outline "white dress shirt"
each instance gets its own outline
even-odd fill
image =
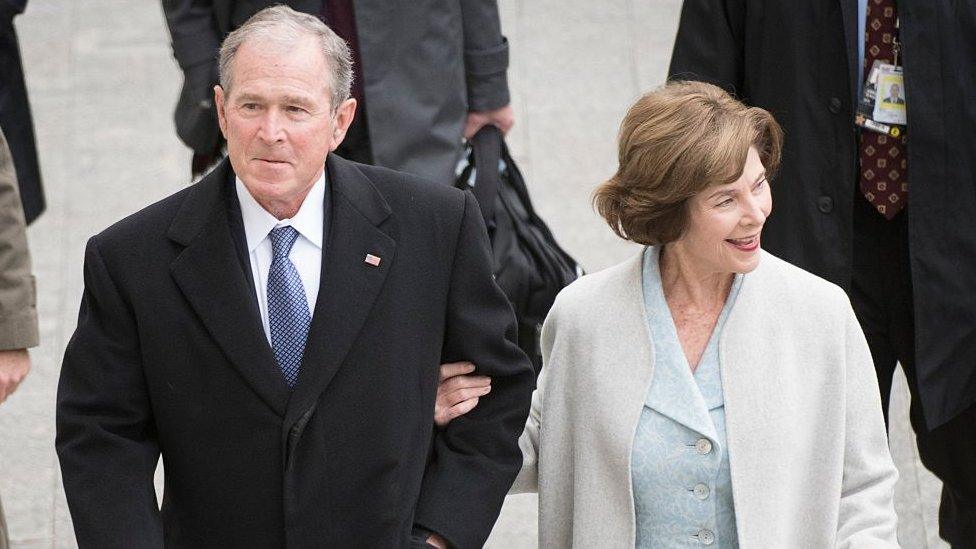
[[[267,338],[271,342],[267,297],[267,280],[273,256],[270,231],[281,226],[292,226],[300,235],[290,250],[289,257],[296,268],[301,279],[309,309],[310,318],[313,314],[319,288],[322,257],[325,186],[324,172],[318,181],[313,185],[296,215],[289,219],[278,220],[256,201],[239,178],[236,179],[236,190],[240,205],[251,269],[263,327]]]

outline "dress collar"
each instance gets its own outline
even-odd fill
[[[296,215],[291,218],[279,220],[262,207],[253,197],[239,177],[235,178],[236,191],[239,200],[249,254],[253,252],[267,236],[272,229],[281,226],[292,226],[305,238],[321,249],[323,236],[325,185],[325,173],[323,173],[309,191]]]

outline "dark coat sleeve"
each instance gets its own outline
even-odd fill
[[[715,84],[742,98],[745,92],[742,88],[743,78],[743,68],[745,0],[684,0],[669,70],[669,79],[706,81]]]
[[[134,316],[111,278],[96,241],[92,238],[87,246],[84,269],[85,286],[76,330],[66,349],[58,388],[56,446],[61,466],[64,488],[80,548],[163,548],[162,528],[152,479],[160,455],[140,356],[139,338]]]
[[[455,420],[436,434],[431,460],[426,472],[415,516],[417,525],[443,535],[455,548],[483,547],[499,512],[506,494],[521,466],[521,455],[518,439],[524,427],[534,386],[534,371],[528,359],[515,344],[516,330],[515,318],[504,295],[494,282],[490,266],[487,235],[476,201],[470,193],[466,193],[464,216],[455,252],[448,306],[443,362],[468,360],[477,365],[477,374],[491,376],[492,388],[473,411]]]
[[[510,100],[507,78],[507,70],[509,62],[509,53],[507,40],[502,36],[496,0],[461,0],[461,7],[464,41],[464,57],[468,106],[468,111],[485,111],[492,110],[508,105]]]
[[[171,38],[174,55],[184,75],[184,82],[174,115],[178,137],[189,147],[200,154],[212,154],[219,144],[219,130],[213,98],[212,88],[217,82],[217,60],[221,39],[220,32],[216,20],[212,0],[163,0],[162,4]]]

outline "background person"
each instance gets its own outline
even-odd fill
[[[284,2],[295,10],[319,16],[351,46],[354,57],[353,97],[358,101],[357,113],[345,141],[336,152],[345,158],[416,174],[436,182],[453,184],[455,168],[462,152],[461,136],[471,137],[483,124],[494,124],[506,132],[514,122],[507,81],[508,45],[501,33],[496,0],[437,0],[425,2],[390,2],[383,0],[256,0],[224,0],[201,2],[194,0],[162,0],[175,55],[184,75],[184,83],[175,115],[178,136],[195,152],[193,174],[202,173],[210,163],[222,156],[216,115],[210,92],[217,79],[216,52],[225,36],[262,8]]]
[[[636,101],[621,123],[618,170],[595,194],[596,207],[619,236],[648,246],[643,252],[615,267],[582,278],[561,292],[543,328],[544,365],[521,444],[525,458],[514,491],[539,489],[539,547],[882,547],[897,547],[893,494],[897,472],[890,458],[870,353],[844,291],[759,249],[763,226],[772,206],[769,179],[779,164],[782,134],[769,112],[744,106],[713,85],[675,82]]]
[[[38,329],[35,288],[26,235],[26,225],[19,195],[14,163],[4,133],[0,128],[0,403],[9,398],[29,372],[31,364],[27,349],[38,345]],[[0,506],[0,549],[6,549],[9,544],[8,534],[2,508]]]
[[[85,256],[85,288],[78,325],[65,354],[58,394],[57,449],[79,546],[414,547],[483,546],[519,466],[518,438],[526,417],[535,371],[513,341],[515,317],[491,275],[485,228],[473,196],[408,175],[353,163],[329,153],[343,140],[357,104],[349,95],[351,59],[346,44],[314,17],[280,6],[261,11],[224,41],[215,98],[229,157],[197,184],[136,213],[91,239]],[[478,408],[441,430],[432,430],[439,363],[468,358],[493,379],[491,397],[480,400]],[[151,477],[161,453],[166,467],[163,507],[158,510]]]
[[[799,0],[759,0],[749,1],[684,0],[669,73],[676,78],[706,80],[734,93],[745,103],[767,109],[780,121],[787,136],[777,211],[769,218],[763,248],[846,289],[871,349],[886,414],[895,364],[903,366],[912,397],[911,418],[922,463],[943,481],[939,534],[955,547],[976,547],[976,428],[976,292],[971,290],[976,270],[976,140],[970,135],[976,124],[976,72],[970,70],[976,50],[976,2],[929,2],[922,0],[844,0],[824,4]],[[906,140],[854,129],[855,96],[875,61],[894,62],[899,43],[909,126]]]

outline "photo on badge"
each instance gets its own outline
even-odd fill
[[[906,100],[904,86],[904,79],[901,72],[883,70],[879,76],[878,83],[878,91],[873,116],[874,120],[886,123],[903,125],[907,124]]]

